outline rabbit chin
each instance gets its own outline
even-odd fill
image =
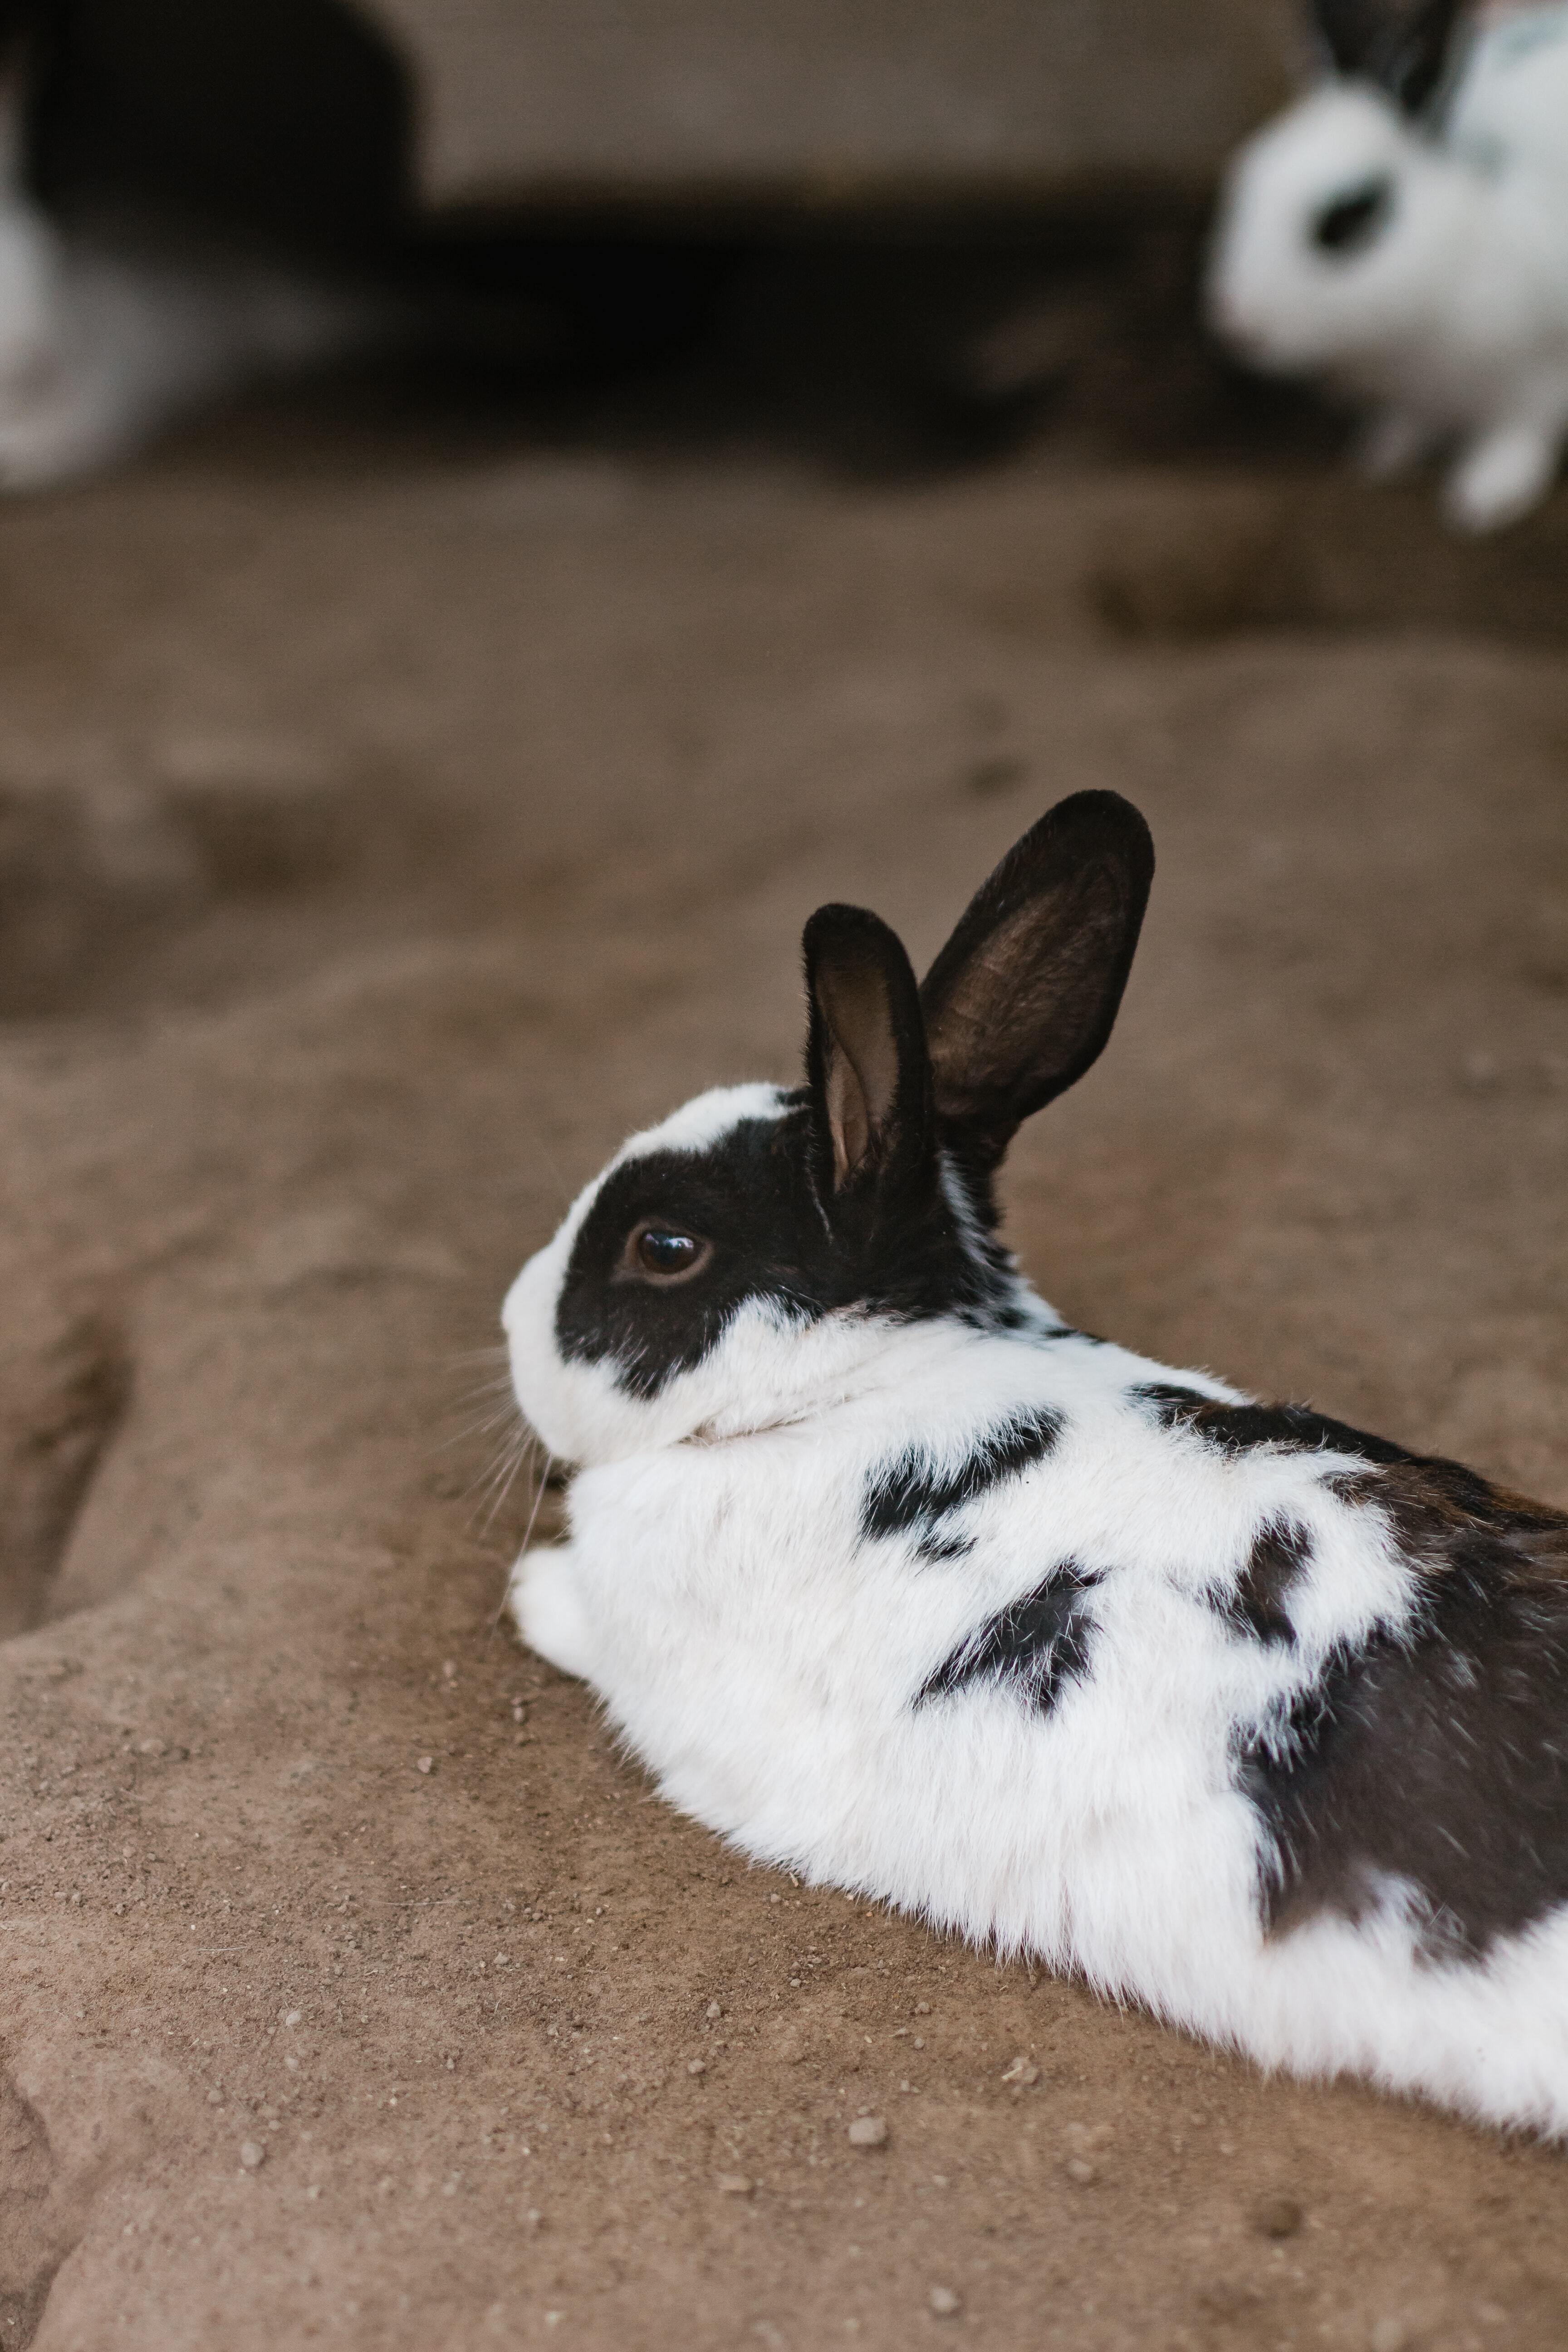
[[[514,1388],[523,1415],[555,1459],[577,1468],[597,1467],[684,1444],[710,1444],[787,1425],[829,1405],[910,1375],[911,1360],[941,1349],[935,1326],[906,1326],[863,1309],[843,1309],[805,1325],[768,1298],[749,1299],[735,1311],[720,1339],[698,1367],[675,1378],[651,1400],[630,1394],[619,1384],[614,1362],[580,1363],[562,1358],[552,1335],[555,1270],[530,1286],[538,1258],[525,1267],[507,1302],[506,1319]]]
[[[1479,194],[1470,173],[1438,155],[1406,129],[1390,106],[1370,89],[1335,84],[1304,101],[1244,147],[1229,173],[1206,290],[1208,315],[1217,332],[1250,364],[1273,372],[1362,372],[1432,331],[1474,223]],[[1312,222],[1327,204],[1385,179],[1393,187],[1392,209],[1387,226],[1367,250],[1340,254],[1313,248]]]

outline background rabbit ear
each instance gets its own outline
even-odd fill
[[[1088,791],[1060,802],[1016,845],[975,896],[921,988],[941,1135],[978,1174],[994,1169],[1021,1121],[1075,1082],[1095,1061],[1109,1037],[1128,977],[1153,875],[1153,843],[1141,814],[1116,793]]]
[[[1336,73],[1348,78],[1368,79],[1373,76],[1373,61],[1380,43],[1388,31],[1392,0],[1313,0],[1312,15],[1315,28]]]
[[[1378,77],[1405,113],[1413,118],[1423,114],[1440,92],[1448,70],[1457,30],[1467,0],[1423,0],[1423,4],[1407,13],[1404,24],[1393,39]]]
[[[906,951],[895,933],[873,913],[854,907],[829,905],[818,909],[805,928],[804,949],[810,1012],[806,1069],[816,1131],[818,1191],[831,1218],[850,1202],[874,1202],[935,1178],[931,1069],[918,987]]]
[[[1443,83],[1465,0],[1314,0],[1316,27],[1339,74],[1372,81],[1383,88],[1408,116],[1424,113]]]

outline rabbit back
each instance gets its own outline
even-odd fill
[[[1443,141],[1453,152],[1489,173],[1521,169],[1554,188],[1561,202],[1568,207],[1568,6],[1550,5],[1517,12],[1481,27],[1468,49],[1446,116]]]

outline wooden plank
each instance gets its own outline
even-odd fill
[[[437,208],[491,204],[721,200],[819,206],[1047,194],[1112,183],[1211,179],[1232,143],[1287,94],[1293,17],[1284,0],[858,0],[852,10],[833,0],[365,0],[365,12],[396,37],[413,68],[420,109],[419,173],[425,200]]]

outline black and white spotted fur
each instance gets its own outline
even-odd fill
[[[627,1143],[516,1282],[505,1311],[519,1401],[550,1449],[576,1466],[567,1544],[522,1555],[511,1597],[526,1641],[593,1687],[668,1798],[753,1855],[901,1906],[978,1941],[1030,1953],[1272,2065],[1359,2073],[1503,2122],[1568,2131],[1568,1518],[1300,1407],[1269,1407],[1064,1328],[997,1242],[991,1179],[1016,1128],[1095,1060],[1119,1006],[1153,868],[1147,828],[1115,794],[1082,793],[1055,808],[1009,853],[919,989],[898,939],[868,912],[825,907],[805,933],[810,1020],[805,1085],[720,1089]]]

